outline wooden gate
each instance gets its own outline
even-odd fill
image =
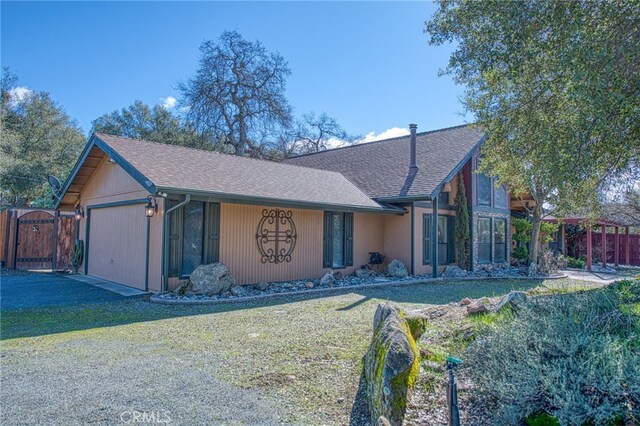
[[[71,266],[71,257],[73,248],[74,232],[74,218],[72,214],[66,214],[62,215],[58,212],[52,213],[47,211],[22,209],[9,209],[8,211],[4,211],[0,223],[5,239],[2,252],[2,263],[7,267],[15,269],[32,270],[69,270]]]

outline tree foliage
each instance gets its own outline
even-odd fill
[[[205,41],[200,48],[201,55],[196,75],[179,85],[183,98],[184,105],[188,108],[187,119],[199,132],[212,134],[214,138],[232,146],[236,155],[248,155],[259,156],[266,149],[273,146],[283,128],[290,126],[292,121],[291,109],[285,96],[286,80],[291,72],[286,61],[279,53],[269,52],[260,42],[246,40],[237,31],[225,31],[217,41]]]
[[[514,194],[530,193],[536,203],[529,210],[533,224],[533,242],[538,241],[544,205],[554,205],[564,212],[597,204],[597,188],[607,178],[623,170],[640,157],[640,83],[638,64],[640,60],[640,3],[636,1],[526,1],[510,2],[494,1],[440,0],[438,10],[426,26],[431,44],[458,43],[444,72],[453,75],[456,82],[466,87],[465,106],[475,115],[478,125],[487,132],[488,139],[483,149],[484,157],[481,170],[498,178]],[[538,243],[533,243],[530,256],[533,261],[537,261]]]
[[[467,269],[469,265],[468,253],[469,249],[468,244],[470,236],[470,229],[468,205],[464,177],[462,172],[459,172],[457,178],[457,191],[455,199],[456,209],[455,234],[456,262],[461,269]]]
[[[48,175],[53,175],[63,180],[69,173],[83,147],[85,139],[76,121],[70,118],[59,104],[54,101],[48,93],[26,90],[16,91],[17,77],[4,67],[2,77],[0,115],[0,129],[2,136],[0,143],[0,188],[3,205],[50,207],[53,203],[50,188],[46,179]]]
[[[131,138],[143,139],[161,143],[184,146],[201,149],[215,149],[220,147],[215,144],[208,135],[196,132],[193,127],[183,122],[180,117],[160,105],[151,107],[137,99],[133,104],[119,111],[115,111],[103,115],[92,122],[92,132],[99,132]]]

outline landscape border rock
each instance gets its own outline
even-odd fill
[[[169,292],[150,295],[150,302],[159,304],[172,305],[203,305],[234,304],[273,299],[298,297],[308,295],[313,295],[317,297],[345,293],[358,289],[381,288],[386,287],[447,282],[453,280],[446,278],[433,278],[422,276],[415,276],[400,280],[379,281],[378,277],[369,282],[349,285],[337,285],[333,287],[307,289],[303,287],[297,290],[269,293],[264,291],[259,294],[240,297],[231,294],[227,295],[209,297],[205,296],[187,296],[183,297]],[[466,277],[460,281],[511,280],[531,280],[531,277]],[[541,277],[538,279],[561,279],[569,277],[564,274],[546,277]],[[270,288],[276,284],[271,283]]]

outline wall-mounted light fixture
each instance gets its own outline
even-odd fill
[[[84,216],[84,210],[81,205],[78,205],[75,211],[75,218],[77,221],[81,220]]]
[[[158,207],[157,202],[154,196],[150,195],[147,198],[148,202],[146,206],[145,207],[145,214],[147,218],[151,218],[158,210]]]

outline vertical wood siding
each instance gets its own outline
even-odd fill
[[[292,213],[297,232],[297,239],[291,262],[279,263],[262,263],[256,240],[257,227],[262,215],[262,211],[273,207],[252,206],[235,204],[222,204],[220,224],[220,261],[227,265],[239,284],[247,284],[265,281],[280,281],[320,277],[330,269],[323,268],[322,261],[323,223],[323,212],[318,210],[289,209]],[[384,251],[384,216],[372,214],[356,213],[354,217],[354,266],[339,270],[344,274],[350,274],[353,270],[368,262],[368,252]]]

